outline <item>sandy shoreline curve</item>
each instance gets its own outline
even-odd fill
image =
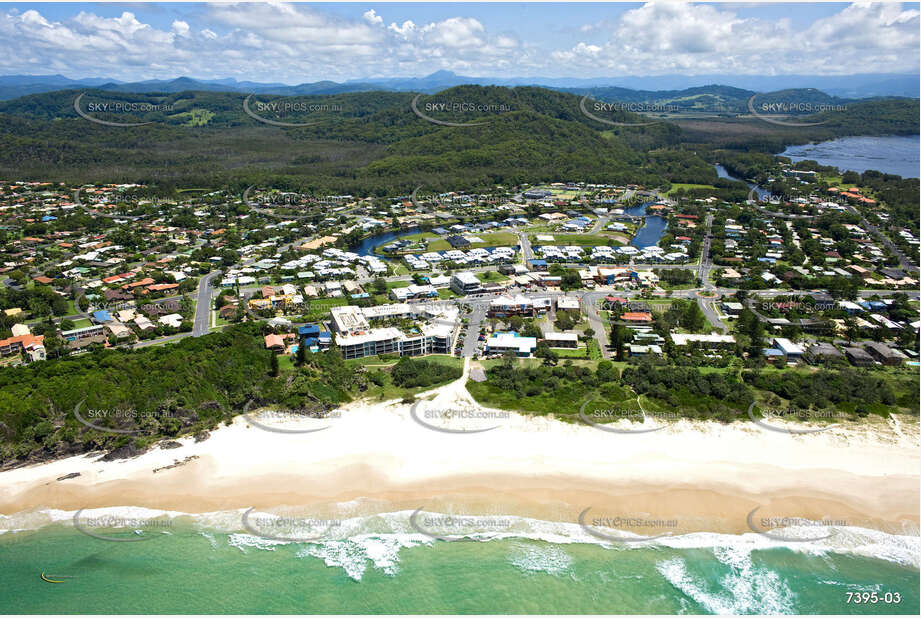
[[[438,512],[515,515],[550,521],[574,522],[586,508],[592,517],[655,518],[677,521],[675,532],[749,533],[746,517],[756,507],[761,515],[840,520],[856,526],[897,534],[917,534],[919,519],[919,434],[917,422],[895,419],[847,423],[816,434],[797,435],[765,430],[752,423],[672,422],[663,430],[640,434],[618,434],[546,418],[485,410],[473,402],[461,380],[421,395],[417,408],[397,402],[356,402],[343,407],[333,418],[297,420],[252,416],[261,425],[292,430],[326,428],[312,433],[279,433],[263,429],[241,416],[212,432],[205,442],[183,437],[178,448],[156,447],[135,458],[102,463],[96,453],[0,472],[0,513],[8,515],[41,509],[75,510],[126,505],[190,513],[293,505],[308,506],[315,515],[354,516],[421,508]],[[494,429],[477,433],[445,433],[432,428]],[[481,417],[457,418],[457,410],[476,410]],[[453,418],[438,414],[444,410],[455,411]]]

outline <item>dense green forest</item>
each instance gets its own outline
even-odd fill
[[[159,440],[191,435],[203,440],[210,430],[244,412],[267,406],[282,406],[302,414],[321,415],[382,385],[384,376],[380,370],[369,373],[353,363],[345,362],[337,348],[306,355],[293,366],[281,371],[276,355],[264,349],[261,323],[238,324],[199,338],[188,337],[170,345],[134,349],[92,349],[90,353],[0,370],[0,468],[93,451],[106,451],[109,457],[134,456]],[[460,367],[424,359],[401,358],[388,372],[396,389],[387,391],[394,397],[413,394],[412,388],[436,386],[458,378],[462,374]]]
[[[427,121],[412,112],[413,93],[371,92],[286,98],[260,94],[248,103],[253,114],[270,122],[307,123],[311,126],[281,127],[264,124],[244,111],[242,94],[214,92],[135,94],[87,90],[80,109],[94,118],[111,122],[152,122],[140,127],[101,126],[78,116],[73,102],[82,91],[61,91],[32,95],[0,103],[0,174],[6,177],[84,182],[142,182],[166,188],[181,186],[286,186],[307,192],[397,195],[422,184],[433,189],[475,189],[565,178],[576,181],[664,186],[669,182],[712,183],[728,193],[742,190],[716,179],[705,155],[714,146],[775,153],[787,144],[854,134],[918,133],[918,101],[895,99],[849,102],[845,112],[828,112],[825,124],[807,129],[782,127],[751,118],[666,119],[646,126],[619,126],[596,121],[580,111],[581,96],[542,88],[461,86],[419,98],[416,108],[435,120],[475,126],[444,126]],[[592,112],[610,122],[642,123],[650,118],[624,111]],[[116,113],[89,107],[115,103],[160,106],[153,110]],[[472,105],[477,111],[439,111],[438,105]],[[275,111],[271,104],[296,106],[295,112]]]
[[[488,369],[486,383],[468,383],[468,390],[483,405],[542,414],[552,414],[558,418],[578,422],[579,408],[587,402],[586,410],[639,410],[637,395],[643,396],[643,408],[647,413],[667,415],[672,418],[681,418],[722,421],[749,420],[748,407],[754,402],[768,402],[780,407],[795,407],[803,410],[833,408],[854,418],[868,414],[909,413],[918,415],[918,376],[904,375],[895,376],[851,369],[811,372],[783,371],[743,372],[741,378],[735,370],[705,371],[693,366],[676,366],[660,360],[643,359],[619,372],[610,361],[600,361],[595,370],[566,362],[557,366],[520,366],[509,359]]]

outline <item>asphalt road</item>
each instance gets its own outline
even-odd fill
[[[876,236],[898,259],[901,268],[910,273],[917,273],[919,269],[908,258],[887,236],[875,226],[869,223],[853,206],[847,205],[847,209],[852,213],[861,217],[861,225],[871,233],[871,235]]]
[[[199,337],[208,333],[210,328],[211,292],[210,282],[216,277],[220,275],[221,271],[216,271],[207,274],[200,279],[197,295],[197,302],[193,325],[192,336]]]
[[[519,232],[519,238],[521,250],[525,263],[534,258],[534,254],[529,241],[527,237],[527,232]]]
[[[469,317],[469,322],[466,331],[466,336],[462,353],[462,357],[471,358],[475,356],[477,349],[478,337],[481,324],[486,315],[488,307],[488,302],[486,303],[476,303],[471,305],[473,310]]]
[[[709,281],[709,273],[712,266],[712,260],[710,256],[710,250],[712,238],[711,231],[713,215],[708,213],[706,220],[706,229],[704,241],[702,245],[700,261],[698,272],[698,277],[701,281],[704,289],[711,289],[714,287]]]

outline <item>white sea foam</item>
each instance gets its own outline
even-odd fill
[[[296,554],[299,558],[314,557],[323,560],[327,566],[343,568],[348,576],[356,581],[360,581],[369,565],[393,577],[398,572],[399,556],[401,549],[424,544],[423,540],[405,535],[366,535],[344,540],[327,541],[319,544],[308,544]]]
[[[753,563],[750,554],[744,550],[724,547],[714,549],[714,557],[729,568],[729,572],[722,577],[717,588],[700,577],[696,577],[689,572],[685,561],[680,558],[673,558],[659,562],[656,567],[659,572],[670,584],[704,608],[707,612],[717,614],[786,614],[795,613],[795,597],[785,582],[773,571],[757,568]]]
[[[464,528],[440,528],[436,525],[426,526],[421,531],[411,526],[409,521],[412,510],[343,518],[323,532],[324,540],[303,542],[314,555],[358,575],[357,561],[385,570],[396,568],[400,548],[435,543],[435,535],[483,542],[506,539],[541,541],[554,545],[578,543],[595,545],[618,550],[631,550],[651,547],[688,548],[728,548],[750,554],[753,550],[783,549],[820,556],[835,553],[879,559],[918,569],[921,552],[921,538],[915,534],[896,535],[866,528],[806,526],[781,530],[784,536],[810,538],[831,534],[827,539],[805,542],[775,540],[753,532],[739,535],[699,532],[657,538],[638,542],[622,543],[600,539],[590,534],[577,523],[547,521],[516,516],[488,515],[489,520],[505,520],[506,524],[477,530],[475,525]],[[107,516],[126,519],[187,519],[201,532],[223,532],[230,535],[231,545],[240,549],[271,549],[293,542],[262,537],[243,530],[242,519],[243,509],[196,514],[136,507],[109,507],[84,510],[80,517],[96,518]],[[34,530],[53,524],[71,525],[75,511],[40,509],[0,517],[0,533]],[[631,533],[597,526],[595,530],[614,537],[635,538]],[[441,517],[449,514],[425,512],[429,516]],[[360,504],[354,501],[348,504],[351,510]],[[254,510],[253,517],[265,514]]]
[[[516,543],[513,547],[509,557],[510,562],[522,571],[531,572],[542,572],[554,575],[560,575],[568,572],[573,561],[572,557],[557,545],[540,545]]]

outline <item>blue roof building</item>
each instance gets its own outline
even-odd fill
[[[314,323],[310,323],[305,325],[298,328],[298,332],[299,338],[312,337],[317,338],[320,333],[319,325]]]
[[[94,320],[98,323],[103,323],[110,322],[114,321],[108,310],[100,310],[92,313]]]
[[[547,270],[547,261],[543,259],[529,259],[529,264],[533,270]]]

